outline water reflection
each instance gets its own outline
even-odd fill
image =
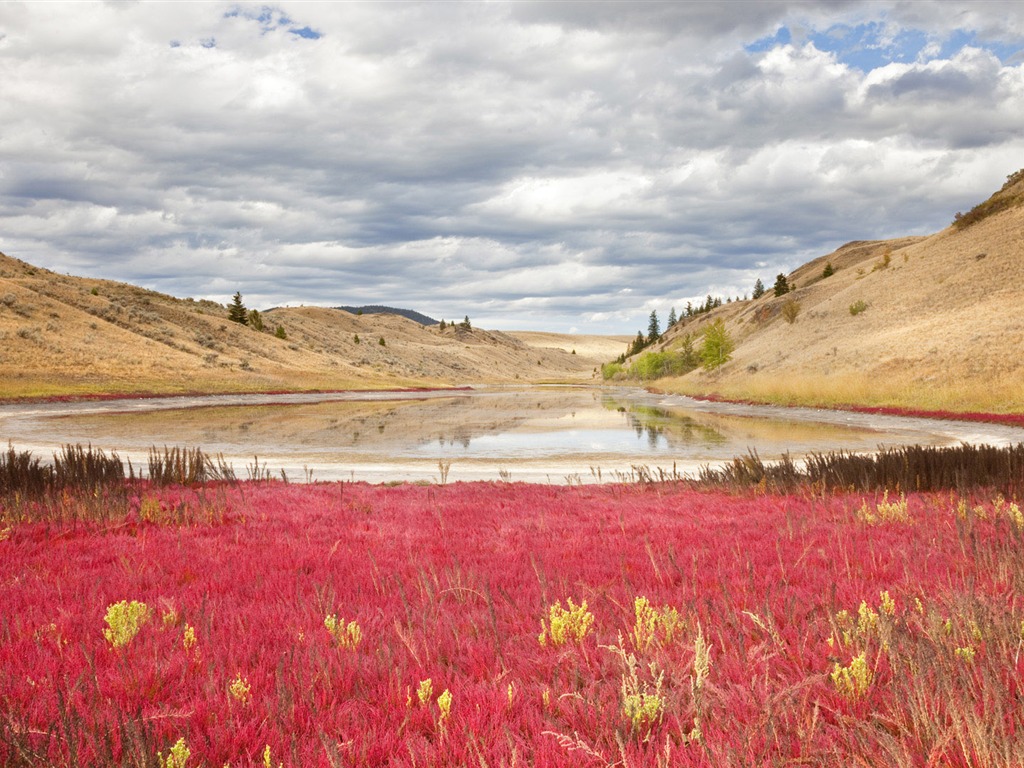
[[[641,391],[554,387],[513,390],[496,389],[470,392],[246,398],[209,398],[0,408],[0,435],[16,444],[45,452],[66,443],[82,443],[119,451],[124,457],[144,457],[150,446],[194,446],[235,459],[238,468],[254,456],[273,467],[299,468],[314,467],[316,478],[351,477],[374,479],[432,478],[440,461],[453,463],[452,478],[492,477],[511,471],[516,479],[538,479],[569,471],[577,474],[598,465],[607,471],[636,465],[696,468],[702,464],[722,462],[755,448],[763,458],[840,449],[871,452],[881,444],[950,442],[948,435],[901,422],[883,425],[788,411],[751,411],[653,395]]]

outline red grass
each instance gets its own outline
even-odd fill
[[[151,491],[116,525],[0,523],[0,765],[152,765],[181,737],[192,751],[188,766],[261,765],[268,744],[274,766],[381,765],[575,766],[580,765],[1015,765],[1024,755],[1020,649],[1023,579],[1020,531],[1007,508],[927,494],[908,498],[912,523],[867,524],[857,518],[864,497],[738,496],[659,486],[560,487],[478,483],[447,486],[289,485],[268,483],[216,489]],[[639,661],[639,680],[654,688],[650,662],[663,672],[663,718],[634,730],[623,711],[624,658],[608,647],[620,644]],[[537,638],[550,604],[586,601],[596,627],[581,643],[542,647]],[[676,638],[638,651],[631,640],[636,596],[678,609],[682,622]],[[145,601],[154,615],[129,644],[115,651],[103,636],[106,607],[121,600]],[[828,675],[863,651],[875,678],[864,697],[845,697]],[[328,613],[359,624],[363,639],[354,651],[339,647],[323,624]],[[692,684],[698,632],[710,643],[711,671],[696,697]],[[861,634],[836,615],[846,609],[855,620],[862,600],[879,615]],[[176,521],[186,509],[188,524],[141,521],[140,507],[153,516],[155,498]],[[447,688],[452,694],[451,716],[441,724],[437,696]],[[434,691],[426,707],[418,703],[417,686],[429,677]],[[251,687],[243,701],[228,692],[237,676]],[[884,589],[896,602],[895,614],[879,610]],[[182,640],[191,626],[197,642],[188,650]]]

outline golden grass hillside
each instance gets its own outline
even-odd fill
[[[226,307],[215,302],[180,299],[122,283],[61,275],[0,254],[0,399],[71,394],[221,392],[443,386],[491,382],[591,381],[600,363],[624,349],[622,340],[570,336],[537,338],[474,329],[426,327],[394,314],[353,315],[339,310],[309,307],[275,309],[262,313],[267,333],[229,321]],[[284,340],[271,333],[279,325],[286,330]]]
[[[682,377],[657,380],[659,389],[740,399],[819,405],[857,404],[898,406],[959,411],[1024,412],[1024,173],[1011,174],[1004,188],[946,229],[932,236],[850,243],[795,270],[788,278],[797,290],[776,298],[771,288],[774,277],[765,275],[768,291],[761,299],[729,303],[710,313],[678,323],[655,349],[678,349],[687,333],[698,341],[705,325],[721,317],[737,346],[731,360],[713,372],[698,369]],[[789,323],[784,308],[788,302],[796,302],[796,318]],[[829,262],[835,274],[822,277]]]

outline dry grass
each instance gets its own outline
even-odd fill
[[[0,399],[70,395],[354,389],[430,386],[503,381],[590,381],[610,345],[591,338],[572,354],[572,337],[533,338],[528,343],[507,334],[475,329],[425,327],[396,315],[359,315],[317,307],[284,308],[263,312],[266,328],[285,327],[286,340],[230,322],[225,306],[211,302],[178,299],[122,283],[62,276],[0,254]]]
[[[683,333],[697,331],[707,321],[723,317],[738,344],[732,361],[711,375],[698,371],[679,379],[658,382],[659,388],[693,394],[715,394],[729,398],[809,405],[882,405],[953,411],[1024,412],[1024,358],[1019,354],[1024,337],[1024,207],[999,210],[965,228],[950,227],[930,237],[852,243],[798,268],[789,278],[798,288],[790,295],[729,304],[695,322],[683,323],[668,337],[667,346],[678,345]],[[802,309],[795,323],[788,324],[781,313],[786,300],[798,300]],[[823,266],[830,261],[836,272],[822,280]],[[867,308],[854,316],[849,308],[862,301]]]

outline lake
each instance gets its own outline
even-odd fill
[[[483,479],[559,483],[609,481],[627,476],[636,467],[695,476],[701,465],[716,465],[755,449],[763,459],[839,450],[870,452],[882,447],[907,444],[942,445],[963,442],[1008,445],[1024,441],[1024,430],[1014,427],[810,409],[711,403],[678,396],[655,395],[635,388],[554,386],[415,392],[354,392],[323,394],[177,397],[67,403],[16,404],[0,406],[0,436],[17,448],[47,459],[63,444],[92,444],[144,468],[150,446],[200,447],[210,454],[223,454],[241,478],[258,462],[277,476],[283,470],[290,480],[450,481]]]

